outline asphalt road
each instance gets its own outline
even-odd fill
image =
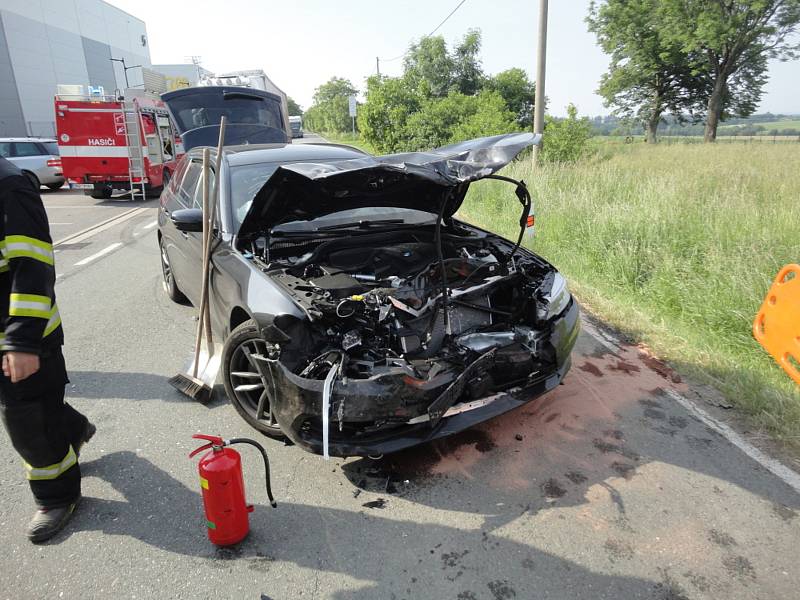
[[[208,407],[193,403],[172,390],[166,380],[184,367],[191,353],[194,310],[169,302],[161,287],[153,208],[147,208],[71,245],[63,243],[57,256],[59,302],[65,326],[69,401],[97,423],[98,435],[81,453],[84,499],[69,530],[43,546],[30,545],[21,533],[33,509],[22,468],[4,433],[0,433],[0,517],[4,562],[0,575],[0,597],[12,599],[75,598],[400,599],[510,600],[530,598],[793,599],[800,588],[796,555],[800,534],[800,495],[683,406],[679,399],[695,400],[693,387],[634,347],[594,337],[587,326],[579,341],[572,370],[558,391],[460,436],[375,462],[362,459],[324,461],[297,448],[262,439],[245,425],[220,393]],[[277,509],[268,507],[259,457],[242,448],[249,500],[256,504],[250,537],[232,549],[214,549],[206,538],[195,460],[187,459],[196,432],[255,437],[265,442],[271,457]],[[141,205],[105,206],[67,192],[45,196],[56,240]]]

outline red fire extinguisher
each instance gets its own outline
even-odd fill
[[[253,512],[253,506],[246,503],[240,453],[226,446],[242,443],[254,446],[261,452],[265,465],[267,494],[273,509],[276,505],[271,491],[269,461],[265,449],[257,442],[244,438],[237,438],[226,440],[218,436],[195,434],[192,438],[205,440],[210,442],[196,449],[189,454],[190,459],[204,450],[210,449],[199,461],[199,473],[208,530],[208,537],[213,544],[221,546],[233,545],[244,539],[249,531],[248,513]]]

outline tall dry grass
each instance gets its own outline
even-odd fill
[[[800,445],[800,391],[751,337],[751,323],[773,278],[783,264],[800,261],[800,147],[779,145],[663,145],[652,147],[637,144],[600,148],[601,157],[577,165],[545,165],[533,171],[529,162],[521,161],[508,167],[504,173],[527,181],[536,205],[537,234],[530,247],[553,263],[569,277],[576,295],[608,322],[641,340],[685,372],[713,384],[773,434]],[[487,181],[474,184],[460,214],[464,219],[514,238],[519,209],[512,190],[497,182]]]

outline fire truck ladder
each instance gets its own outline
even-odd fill
[[[126,100],[122,102],[125,130],[126,146],[128,151],[130,192],[132,200],[140,199],[145,201],[146,197],[145,182],[145,167],[142,146],[142,139],[139,115],[135,105],[132,101]]]

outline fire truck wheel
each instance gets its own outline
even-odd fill
[[[159,235],[159,241],[163,282],[164,288],[169,298],[177,303],[184,304],[188,302],[186,297],[177,286],[167,252],[163,239]]]
[[[39,180],[37,176],[33,173],[29,171],[23,171],[23,173],[31,182],[34,187],[37,191],[40,189],[41,185]]]
[[[104,185],[96,185],[91,191],[89,195],[95,199],[111,199],[113,190],[112,188]]]

